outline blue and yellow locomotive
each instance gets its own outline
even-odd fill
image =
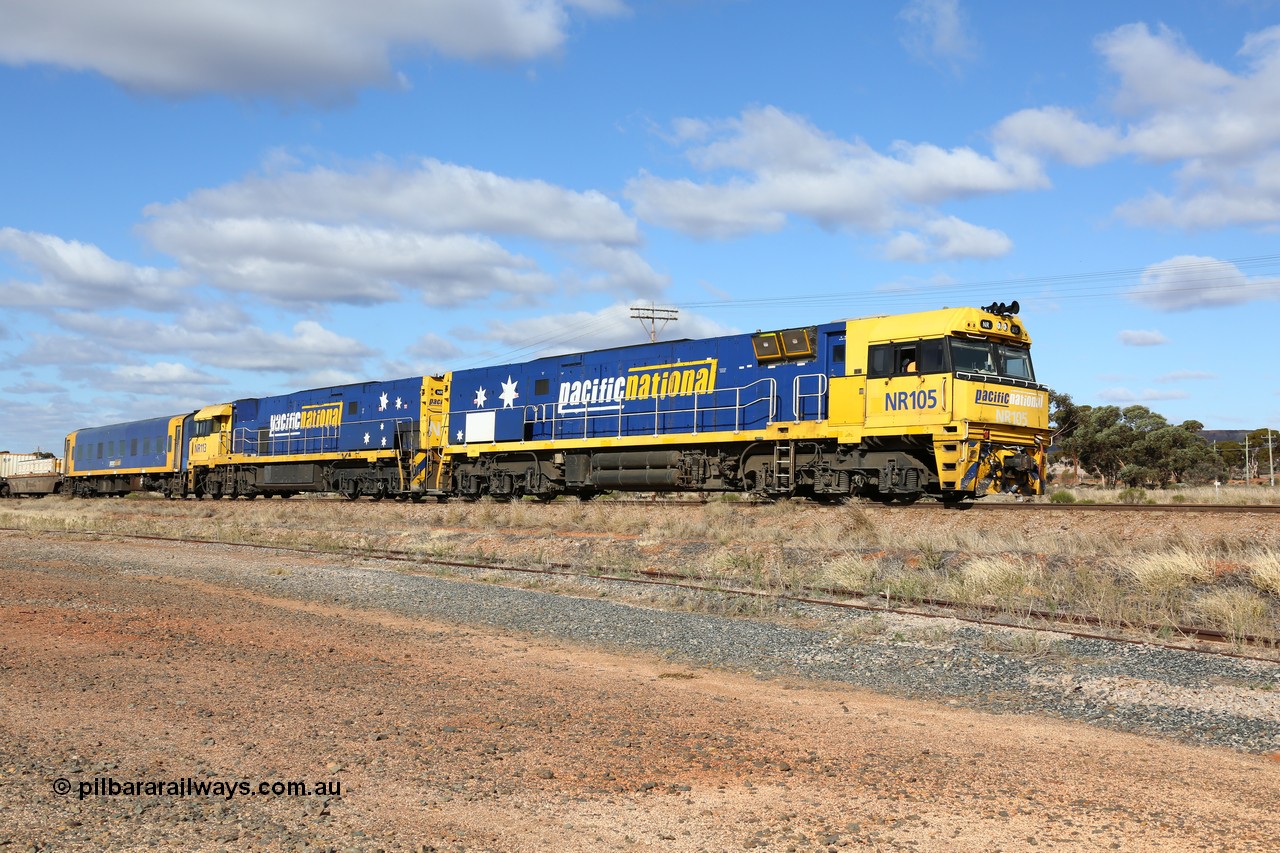
[[[1041,493],[1048,431],[1048,388],[1035,382],[1028,337],[1013,303],[858,319],[775,331],[631,346],[384,382],[370,382],[225,403],[169,418],[78,431],[68,436],[66,470],[73,494],[113,494],[146,488],[174,496],[258,496],[334,490],[349,497],[551,499],[564,494],[585,498],[617,490],[719,492],[834,500],[857,496],[908,503],[927,495],[951,503],[996,492]]]
[[[564,493],[586,496],[612,490],[735,491],[770,497],[802,496],[827,501],[853,496],[909,502],[928,495],[950,503],[995,492],[1042,493],[1044,460],[1048,442],[1048,390],[1034,380],[1028,333],[1015,318],[1017,303],[868,318],[767,332],[635,346],[539,359],[531,362],[459,371],[438,380],[448,387],[448,409],[437,445],[423,444],[439,453],[426,489],[440,495],[550,498]]]

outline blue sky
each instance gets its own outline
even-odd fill
[[[664,0],[300,0],[217,2],[45,0],[0,5],[0,424],[0,449],[58,448],[71,428],[185,411],[207,403],[361,379],[392,378],[635,342],[646,334],[629,307],[649,303],[680,309],[663,337],[695,337],[885,313],[1019,299],[1040,380],[1086,404],[1143,404],[1169,417],[1223,429],[1280,426],[1280,380],[1274,367],[1280,323],[1280,2],[1037,3]]]

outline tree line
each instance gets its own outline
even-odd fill
[[[1239,478],[1249,479],[1269,473],[1268,448],[1274,455],[1275,462],[1280,464],[1280,432],[1265,427],[1248,432],[1248,454],[1244,442],[1209,442],[1200,434],[1205,425],[1195,419],[1172,425],[1161,415],[1140,404],[1126,407],[1076,405],[1068,394],[1050,391],[1051,421],[1054,426],[1053,459],[1100,478],[1104,485],[1123,485],[1135,488],[1166,487],[1175,483],[1199,485]]]

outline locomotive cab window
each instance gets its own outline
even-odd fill
[[[951,361],[956,373],[971,373],[1030,381],[1034,381],[1034,373],[1028,349],[994,342],[953,338],[949,340]]]
[[[997,345],[1000,371],[1002,375],[1020,379],[1033,380],[1034,375],[1028,350],[1002,345]]]
[[[924,373],[937,373],[947,371],[945,342],[942,338],[919,341],[916,347],[917,365],[917,372]]]
[[[956,339],[952,339],[950,348],[953,367],[958,372],[977,373],[995,375],[996,370],[990,342],[984,341],[971,341]]]
[[[893,345],[874,345],[869,348],[868,357],[868,377],[889,377],[894,371],[893,355]]]
[[[904,376],[913,374],[944,372],[948,370],[945,341],[940,338],[889,344],[875,345],[869,348],[868,369],[868,376],[875,377]]]

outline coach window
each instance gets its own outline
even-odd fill
[[[535,396],[545,396],[549,394],[549,379],[543,378],[535,379],[534,388],[534,392]]]
[[[97,459],[101,460],[103,457],[103,448],[104,446],[102,442],[97,442]]]
[[[348,401],[348,407],[347,412],[348,416],[354,416],[359,414],[359,404],[357,400]]]
[[[130,440],[130,456],[138,456],[138,440],[135,438]]]

